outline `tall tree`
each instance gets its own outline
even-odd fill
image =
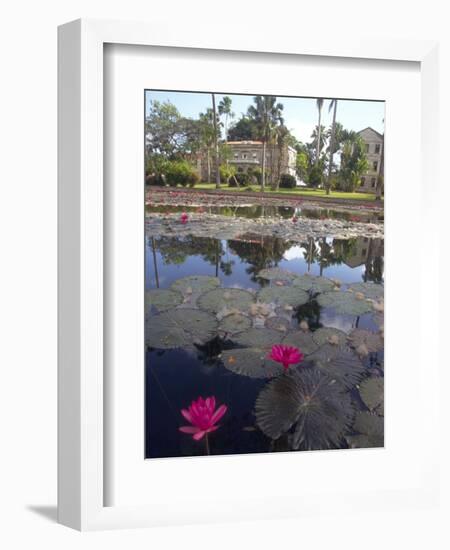
[[[327,179],[326,190],[326,194],[329,195],[331,187],[331,177],[333,162],[333,157],[335,150],[336,125],[337,100],[338,99],[334,99],[330,101],[329,110],[333,109],[333,114],[331,130],[330,136],[329,155],[328,175]]]
[[[322,98],[316,98],[316,103],[318,111],[318,134],[317,139],[316,160],[316,166],[318,165],[320,154],[321,136],[321,132],[322,128],[321,124],[322,106],[323,108],[324,99]]]
[[[212,98],[213,122],[214,136],[215,160],[216,180],[216,189],[220,189],[220,161],[219,154],[218,137],[217,118],[216,109],[215,94],[213,93],[211,94]]]
[[[265,187],[266,171],[266,154],[267,144],[271,138],[274,127],[278,124],[283,124],[282,114],[283,110],[283,105],[276,102],[277,98],[274,96],[254,96],[254,105],[250,106],[248,110],[248,116],[255,121],[259,139],[261,139],[263,147],[262,153],[261,180],[261,191],[263,192]]]
[[[381,200],[383,186],[384,184],[384,149],[385,145],[384,140],[384,131],[383,134],[383,140],[381,146],[381,153],[379,173],[377,178],[376,189],[376,200]],[[384,124],[384,120],[383,118],[383,122]]]
[[[229,96],[225,96],[219,103],[218,108],[219,115],[224,115],[225,117],[224,131],[225,135],[225,141],[228,141],[228,123],[229,119],[234,119],[234,114],[231,109],[232,104],[232,100]]]

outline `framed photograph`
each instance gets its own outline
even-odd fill
[[[437,75],[436,44],[422,42],[359,41],[355,43],[281,39],[268,44],[255,34],[252,47],[218,36],[195,44],[181,31],[174,40],[151,24],[81,20],[61,26],[59,39],[59,522],[81,530],[295,516],[339,509],[418,506],[435,504],[439,477],[431,472],[437,460],[434,441],[417,447],[417,430],[438,431],[434,403],[439,360],[437,335],[426,321],[437,309],[437,293],[430,293],[422,257],[437,253],[426,244],[433,241],[433,191],[437,136],[433,129],[438,113],[433,100]],[[418,221],[421,233],[405,234],[404,217]]]

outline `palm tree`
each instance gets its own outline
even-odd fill
[[[219,103],[218,108],[218,112],[220,116],[225,115],[225,124],[224,128],[225,134],[225,141],[228,141],[228,119],[234,119],[234,114],[231,110],[232,101],[229,96],[225,96]]]
[[[331,186],[331,174],[332,170],[333,158],[335,146],[336,124],[337,100],[338,99],[334,99],[330,101],[329,109],[329,113],[333,108],[333,116],[330,137],[330,144],[329,146],[330,154],[328,170],[328,175],[326,189],[326,194],[329,195]]]
[[[273,132],[273,130],[277,123],[283,124],[282,112],[283,110],[283,105],[279,103],[276,103],[276,96],[255,96],[254,101],[255,105],[250,106],[248,110],[248,115],[253,118],[258,129],[258,133],[263,145],[262,158],[262,165],[261,169],[262,173],[261,180],[261,190],[263,193],[265,187],[266,157],[266,152],[267,144],[271,137]]]
[[[212,101],[213,119],[214,139],[215,157],[216,179],[216,189],[220,189],[220,168],[219,163],[220,165],[219,152],[218,142],[217,127],[217,119],[216,110],[215,95],[216,94],[212,93]]]
[[[381,145],[381,152],[380,165],[379,174],[377,178],[376,193],[376,200],[381,200],[382,190],[382,189],[384,182],[384,146],[385,148],[384,139],[384,131],[383,134],[383,141]],[[384,117],[383,119],[383,124],[384,122]]]
[[[290,133],[287,127],[283,125],[281,125],[276,128],[275,133],[276,140],[278,148],[278,155],[277,178],[275,183],[275,187],[277,190],[279,185],[281,174],[281,170],[283,158],[283,154],[285,147],[288,142],[290,135]]]
[[[318,165],[320,153],[321,131],[321,116],[324,99],[322,98],[316,98],[316,103],[318,111],[318,137],[317,141],[316,158],[316,163],[315,161],[316,166]]]

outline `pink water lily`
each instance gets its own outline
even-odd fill
[[[298,221],[298,217],[294,215],[292,218],[292,222],[295,223]]]
[[[296,347],[279,344],[280,345],[274,345],[268,357],[273,360],[282,364],[285,370],[287,370],[291,364],[295,364],[299,363],[303,361],[304,357],[303,353]]]
[[[188,213],[187,215],[184,211],[181,215],[180,220],[182,224],[186,224],[188,220]]]
[[[183,433],[192,434],[194,440],[198,441],[202,439],[205,435],[218,429],[217,422],[224,416],[227,411],[227,405],[221,405],[215,410],[216,404],[216,400],[214,396],[212,396],[205,398],[200,397],[192,402],[188,409],[182,409],[181,413],[186,420],[192,425],[190,426],[183,426],[178,429]]]

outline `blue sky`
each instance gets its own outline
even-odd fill
[[[384,131],[384,102],[376,101],[338,100],[337,119],[348,130],[358,131],[370,126],[382,134]],[[317,120],[318,115],[315,98],[291,98],[279,96],[278,101],[284,105],[284,112],[285,124],[299,141],[308,142]],[[151,100],[169,101],[175,105],[183,116],[191,118],[196,118],[200,112],[204,112],[207,108],[211,107],[211,97],[210,93],[186,92],[146,91],[146,105],[147,111]],[[253,103],[253,96],[243,95],[226,94],[232,99],[232,110],[236,115],[234,120],[238,120],[242,114],[246,114],[248,106]],[[322,111],[322,123],[326,126],[331,125],[332,113],[328,111],[330,101],[326,99]],[[216,94],[216,105],[223,98],[225,94]]]

